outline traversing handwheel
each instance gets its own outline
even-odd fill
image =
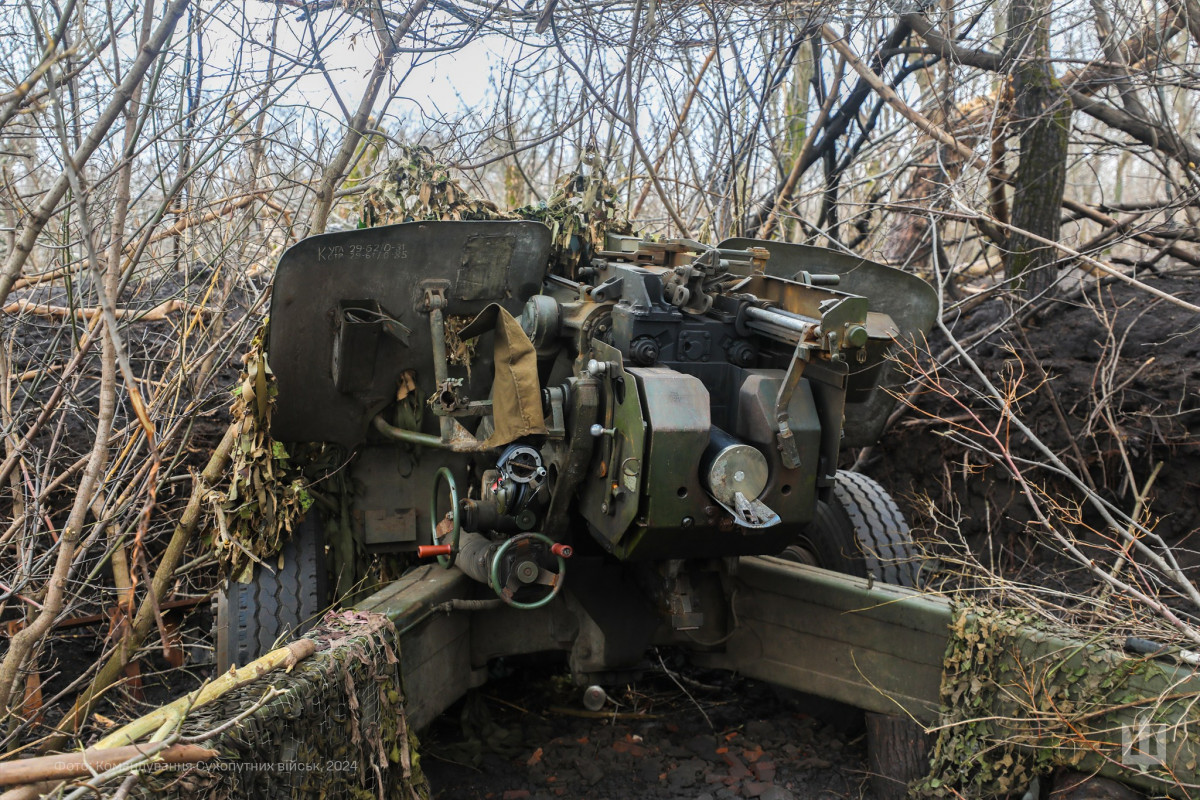
[[[517,609],[536,609],[549,603],[561,590],[565,573],[565,559],[572,554],[568,546],[557,543],[541,533],[524,533],[512,537],[501,544],[492,557],[489,585],[499,598],[507,604]],[[551,587],[547,594],[535,601],[524,602],[514,599],[519,589],[536,584]],[[548,553],[557,558],[557,572],[541,566],[538,558]],[[507,579],[502,582],[501,573],[510,562]]]

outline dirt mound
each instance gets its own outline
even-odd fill
[[[919,530],[943,532],[955,528],[969,542],[1003,561],[1020,562],[1030,551],[1031,509],[1002,454],[1006,447],[1024,476],[1054,504],[1082,541],[1103,552],[1103,520],[1080,499],[1084,491],[1053,469],[1034,442],[1001,421],[1000,404],[1009,402],[1042,443],[1103,499],[1130,514],[1147,486],[1143,521],[1173,547],[1187,565],[1198,561],[1190,552],[1200,520],[1200,316],[1126,283],[1109,283],[1015,320],[1004,300],[992,300],[954,322],[952,331],[1003,397],[989,397],[967,364],[946,359],[952,352],[944,336],[931,335],[929,349],[947,363],[925,382],[912,400],[913,407],[884,436],[871,455],[867,469],[896,495]],[[1200,299],[1200,289],[1194,279],[1163,277],[1148,281],[1157,288],[1193,303]]]

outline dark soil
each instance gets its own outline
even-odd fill
[[[1184,565],[1195,566],[1200,510],[1200,317],[1125,283],[1110,283],[1080,298],[1054,303],[1020,328],[1004,321],[1009,312],[1004,300],[991,300],[951,326],[961,342],[981,337],[970,353],[996,387],[1011,386],[1020,417],[1069,468],[1090,478],[1100,496],[1129,513],[1158,463],[1163,465],[1148,494],[1149,526],[1175,548]],[[946,435],[978,424],[967,415],[974,414],[988,426],[995,426],[999,413],[977,394],[981,383],[960,361],[941,371],[944,392],[922,389],[911,409],[872,451],[866,470],[893,492],[919,533],[954,537],[954,526],[973,550],[1002,568],[1036,568],[1049,556],[1033,554],[1032,513],[1011,473],[993,458]],[[1016,429],[1000,429],[1000,438],[1007,442],[1028,479],[1065,506],[1083,497],[1078,488],[1036,464],[1047,459]],[[1095,558],[1107,558],[1104,541],[1085,527],[1103,530],[1103,521],[1085,505],[1073,527]],[[1194,303],[1200,300],[1200,287],[1193,278],[1148,279],[1159,289]],[[935,332],[928,350],[942,356],[949,343]],[[974,432],[969,438],[995,452],[996,444]]]
[[[220,288],[209,295],[210,269],[198,263],[185,271],[170,270],[126,287],[115,304],[136,317],[121,329],[122,345],[136,376],[146,381],[157,381],[177,368],[179,325],[188,321],[189,311],[172,311],[166,320],[137,321],[136,314],[170,301],[181,301],[188,309],[219,306],[224,309],[222,324],[226,331],[244,317],[253,298],[246,287],[233,287],[223,303],[217,301],[225,297]],[[29,426],[55,388],[60,371],[71,361],[90,324],[78,318],[25,313],[8,320],[15,329],[11,368],[14,373],[41,373],[15,386],[14,415],[18,431]],[[214,364],[214,373],[201,396],[185,396],[179,399],[200,401],[202,410],[191,419],[194,445],[184,463],[200,467],[226,428],[229,391],[237,384],[243,347],[234,346],[227,358]],[[69,290],[57,282],[14,291],[12,299],[61,308],[98,308],[98,303],[90,274],[83,274]],[[86,453],[94,433],[94,420],[91,414],[68,415],[66,431],[56,432],[53,425],[47,427],[34,439],[33,448],[49,451],[54,441],[77,457]],[[70,390],[73,405],[94,409],[99,385],[98,340],[92,339],[91,361],[79,371],[81,378]],[[122,403],[117,409],[113,427],[118,431],[135,419],[130,404]],[[161,410],[157,421],[161,428],[177,421]],[[185,384],[185,394],[198,388]],[[215,315],[206,315],[206,322],[211,322]]]
[[[542,665],[491,683],[454,707],[433,724],[422,740],[422,764],[436,799],[545,800],[562,797],[589,800],[713,800],[740,797],[785,800],[796,798],[868,798],[863,713],[856,709],[721,673],[680,670],[688,695],[662,671],[650,673],[634,686],[607,689],[622,705],[607,704],[603,712],[591,715],[581,706],[582,689],[570,686],[565,674]]]

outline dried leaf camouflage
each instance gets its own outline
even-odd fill
[[[233,450],[227,488],[222,496],[213,497],[216,525],[213,535],[213,549],[230,579],[245,583],[250,580],[254,566],[277,555],[290,537],[295,524],[303,517],[313,502],[303,473],[296,463],[317,461],[326,449],[320,446],[304,446],[303,458],[295,460],[284,444],[272,439],[269,432],[271,413],[277,388],[265,355],[266,324],[253,340],[250,350],[243,358],[245,367],[231,409],[234,423],[240,427],[238,441]]]

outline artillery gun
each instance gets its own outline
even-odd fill
[[[921,567],[896,504],[874,480],[836,469],[841,447],[866,445],[878,438],[893,402],[885,387],[896,376],[889,356],[899,340],[928,330],[937,306],[932,288],[914,276],[842,253],[804,246],[735,238],[713,247],[686,240],[651,241],[614,236],[573,271],[551,267],[551,231],[535,221],[415,222],[311,237],[282,255],[273,291],[268,356],[279,386],[271,433],[280,442],[334,442],[353,454],[346,467],[353,490],[349,518],[358,549],[426,560],[386,591],[405,599],[409,631],[447,611],[458,620],[453,633],[414,633],[420,669],[408,670],[410,723],[421,725],[482,679],[491,657],[561,650],[580,685],[615,682],[637,671],[651,645],[677,643],[702,653],[720,652],[737,626],[735,578],[741,556],[768,555],[906,586],[918,584]],[[318,614],[327,601],[323,529],[312,512],[297,529],[277,571],[260,569],[251,585],[232,582],[218,602],[218,657],[222,667],[246,662]]]

